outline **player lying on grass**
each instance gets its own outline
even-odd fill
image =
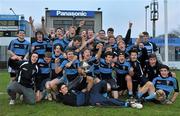
[[[63,83],[60,83],[58,86],[59,93],[56,98],[57,98],[57,101],[62,102],[64,104],[74,106],[85,106],[89,105],[98,106],[112,106],[127,107],[131,107],[141,109],[143,107],[142,104],[133,102],[128,102],[122,101],[118,99],[108,98],[103,96],[103,92],[104,93],[111,90],[111,86],[106,81],[96,78],[95,81],[95,83],[92,88],[90,92],[83,93],[83,92],[72,89],[69,90],[67,85]]]

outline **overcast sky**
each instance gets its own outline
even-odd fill
[[[94,11],[98,9],[100,6],[102,13],[103,11],[103,29],[106,29],[105,30],[109,27],[113,27],[115,30],[115,34],[121,34],[125,36],[128,26],[128,22],[131,21],[133,22],[132,37],[136,37],[140,34],[139,33],[145,30],[145,6],[150,4],[151,0],[0,0],[0,14],[14,14],[8,9],[12,7],[16,14],[24,14],[26,19],[30,16],[31,16],[35,19],[35,23],[36,25],[40,23],[40,19],[42,15],[43,17],[45,13],[45,7],[48,7],[50,11],[51,10],[87,10]],[[172,31],[173,29],[177,29],[180,24],[180,0],[168,0],[168,20],[169,22],[168,27],[168,31]],[[158,0],[159,4],[159,19],[156,24],[156,35],[163,34],[164,32],[164,0]],[[148,31],[151,35],[152,33],[152,23],[150,20],[150,8],[148,11]]]

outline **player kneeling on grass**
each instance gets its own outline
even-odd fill
[[[111,88],[109,84],[105,81],[103,80],[99,80],[97,77],[95,80],[95,83],[92,88],[90,92],[83,93],[83,92],[71,89],[69,89],[67,85],[63,83],[60,83],[58,86],[59,93],[56,98],[57,98],[58,101],[63,103],[64,104],[74,106],[85,106],[89,105],[98,106],[112,106],[127,107],[131,107],[141,109],[143,107],[142,104],[137,103],[133,102],[128,102],[122,101],[118,99],[108,98],[103,96],[103,92],[104,93],[111,90]]]
[[[119,61],[115,62],[115,66],[114,66],[116,73],[116,78],[118,87],[119,85],[118,92],[119,90],[119,95],[122,95],[124,91],[128,89],[128,97],[131,98],[133,94],[132,89],[132,80],[130,75],[129,74],[131,70],[130,70],[131,68],[130,63],[126,61],[125,57],[125,53],[123,52],[119,52],[118,60]]]
[[[11,82],[8,87],[7,90],[8,93],[11,99],[9,103],[10,105],[14,105],[15,104],[16,94],[17,93],[21,94],[23,95],[23,99],[26,103],[31,104],[35,104],[36,100],[35,99],[35,93],[33,89],[34,87],[34,81],[38,72],[38,68],[37,64],[38,58],[38,54],[36,53],[32,53],[30,57],[29,61],[21,61],[13,62],[17,69],[18,66],[18,73],[16,78],[15,81]],[[11,57],[12,60],[15,57]]]
[[[165,65],[162,65],[160,68],[160,76],[155,78],[154,78],[152,82],[148,82],[139,90],[138,94],[138,98],[141,98],[144,93],[148,92],[149,94],[149,96],[145,97],[145,100],[151,100],[155,99],[156,100],[161,102],[159,103],[167,104],[171,104],[175,101],[177,97],[179,92],[179,88],[177,79],[173,77],[168,76],[169,72],[169,67]]]

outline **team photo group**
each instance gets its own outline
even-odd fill
[[[179,87],[175,72],[170,71],[169,67],[162,63],[161,55],[159,54],[158,49],[155,43],[149,41],[150,36],[148,32],[141,32],[133,44],[131,40],[131,35],[132,23],[127,24],[127,32],[125,38],[120,35],[114,35],[114,29],[110,27],[106,30],[100,30],[96,34],[92,28],[84,29],[83,27],[86,21],[80,21],[78,26],[71,26],[67,29],[60,27],[53,29],[46,28],[44,17],[42,17],[41,24],[41,28],[35,28],[33,18],[29,16],[29,24],[31,25],[32,33],[31,41],[27,41],[25,38],[25,31],[20,29],[17,33],[17,38],[11,41],[8,48],[8,52],[10,55],[8,62],[9,67],[8,71],[10,75],[10,82],[7,88],[7,92],[9,96],[9,105],[15,105],[17,100],[33,105],[46,101],[56,101],[57,103],[61,103],[72,106],[105,106],[130,107],[139,109],[143,108],[144,103],[151,102],[158,104],[169,105],[175,103],[177,97],[179,92]]]

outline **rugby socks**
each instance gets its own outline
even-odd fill
[[[128,91],[128,95],[131,96],[133,95],[133,92],[132,91]]]
[[[155,98],[156,94],[153,92],[152,92],[148,94],[150,95],[144,98],[147,100],[149,100]]]
[[[130,103],[129,102],[125,102],[125,107],[129,107],[130,105]]]
[[[143,96],[143,93],[139,92],[138,91],[137,97],[140,98]]]

